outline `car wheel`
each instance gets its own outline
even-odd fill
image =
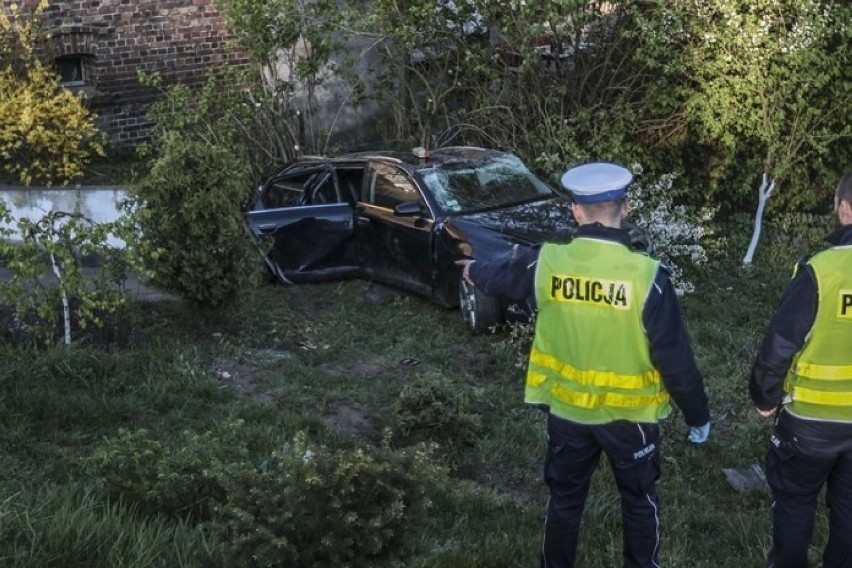
[[[461,315],[472,334],[479,335],[501,322],[501,310],[498,300],[481,292],[461,277],[459,285],[459,303]]]

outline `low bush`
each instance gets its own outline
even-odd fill
[[[430,463],[431,449],[423,446],[400,452],[390,450],[387,445],[377,448],[333,449],[311,442],[304,433],[298,433],[291,444],[272,454],[260,467],[237,463],[228,469],[225,478],[228,499],[215,510],[226,542],[223,564],[229,566],[365,566],[399,551],[406,543],[405,536],[414,530],[413,524],[431,507],[432,496],[442,482],[444,472]]]
[[[105,493],[150,514],[162,514],[194,525],[201,523],[222,541],[220,564],[227,566],[326,566],[365,565],[368,559],[390,554],[405,544],[404,536],[412,521],[430,508],[431,497],[444,472],[429,463],[433,450],[425,445],[395,453],[386,444],[379,448],[334,449],[309,441],[306,432],[299,432],[293,441],[264,459],[250,450],[250,440],[242,421],[234,421],[218,431],[199,434],[189,431],[169,445],[146,430],[120,430],[117,437],[100,446],[88,461],[88,470]]]
[[[87,461],[88,469],[99,487],[106,490],[108,494],[133,503],[149,512],[165,514],[177,518],[186,518],[197,522],[210,519],[211,504],[223,502],[227,496],[221,480],[224,467],[228,464],[245,460],[248,453],[245,438],[241,435],[242,421],[235,421],[222,426],[219,431],[200,434],[193,431],[184,431],[175,443],[167,444],[146,429],[140,429],[132,432],[121,428],[116,437],[101,445]]]
[[[404,386],[391,407],[393,438],[400,443],[430,442],[439,443],[440,453],[451,467],[458,467],[464,453],[474,445],[484,431],[482,415],[476,409],[480,397],[475,389],[469,385],[455,381],[438,372],[431,372],[418,377]]]

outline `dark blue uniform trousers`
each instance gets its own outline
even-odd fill
[[[829,510],[829,539],[823,555],[822,568],[852,568],[852,451],[842,445],[834,452],[809,452],[807,448],[800,447],[799,437],[786,430],[783,419],[776,423],[767,460],[767,480],[772,491],[773,499],[772,511],[773,545],[769,555],[769,566],[775,568],[804,568],[808,566],[807,553],[814,526],[818,495],[823,485],[827,485],[826,498]]]
[[[660,431],[656,424],[621,421],[600,425],[585,425],[559,418],[550,414],[548,420],[548,451],[545,462],[544,478],[550,490],[541,556],[541,568],[561,568],[574,566],[582,514],[592,475],[596,468],[602,451],[607,455],[621,496],[624,567],[657,567],[660,539],[660,509],[656,486],[660,473]]]

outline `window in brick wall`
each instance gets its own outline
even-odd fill
[[[60,76],[60,80],[62,85],[67,87],[82,86],[86,85],[86,62],[87,55],[67,55],[55,58],[55,62],[57,70]]]

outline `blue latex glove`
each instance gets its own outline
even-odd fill
[[[698,427],[690,427],[689,429],[688,440],[695,444],[702,444],[708,439],[710,430],[710,422],[702,426]]]

